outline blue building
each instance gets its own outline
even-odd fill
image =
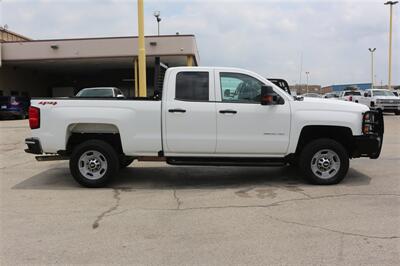
[[[370,89],[371,87],[371,83],[356,83],[352,84],[348,84],[334,85],[329,86],[332,88],[332,91],[342,91],[349,87],[358,88],[356,89],[363,90]]]

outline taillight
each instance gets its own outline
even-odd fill
[[[29,109],[29,124],[31,129],[35,129],[40,128],[40,110],[39,108],[30,106]]]
[[[352,101],[352,96],[350,96],[349,99],[349,101]]]

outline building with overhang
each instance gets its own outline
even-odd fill
[[[27,95],[33,97],[58,96],[71,96],[81,89],[87,87],[110,86],[120,88],[126,96],[138,96],[138,71],[137,62],[138,54],[137,37],[82,38],[74,39],[33,40],[26,37],[16,34],[20,38],[13,37],[11,32],[1,28],[0,50],[0,94],[5,95]],[[150,96],[162,89],[163,76],[167,67],[182,66],[197,66],[199,62],[199,55],[194,35],[164,35],[160,36],[146,36],[145,40],[147,71],[147,95]]]

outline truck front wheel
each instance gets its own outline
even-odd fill
[[[72,153],[69,165],[71,174],[77,182],[83,186],[92,188],[97,187],[101,187],[109,183],[119,169],[119,162],[117,154],[113,148],[106,142],[99,140],[88,140],[75,147]]]
[[[347,152],[343,145],[338,142],[331,139],[317,139],[307,144],[300,154],[299,165],[306,179],[311,183],[321,185],[329,185],[336,184],[343,180],[348,171],[349,165],[349,157]]]

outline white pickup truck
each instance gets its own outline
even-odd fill
[[[349,101],[357,102],[355,100],[355,99],[362,96],[361,91],[357,90],[346,90],[341,92],[340,91],[339,98],[340,100]]]
[[[354,97],[352,101],[363,104],[367,106],[371,109],[378,109],[384,112],[392,112],[396,115],[400,115],[400,98],[394,94],[390,91],[385,89],[367,89],[362,96]]]
[[[69,159],[72,176],[83,186],[100,187],[109,182],[119,169],[127,166],[134,160],[163,160],[172,165],[214,165],[257,166],[298,165],[307,180],[315,184],[336,184],[344,178],[349,168],[349,158],[365,157],[378,158],[381,150],[383,138],[383,118],[380,112],[370,111],[368,107],[356,103],[324,99],[293,97],[263,77],[250,71],[233,68],[195,67],[179,67],[166,70],[161,99],[59,98],[32,100],[29,121],[33,137],[26,139],[28,153],[39,154],[37,160]]]

